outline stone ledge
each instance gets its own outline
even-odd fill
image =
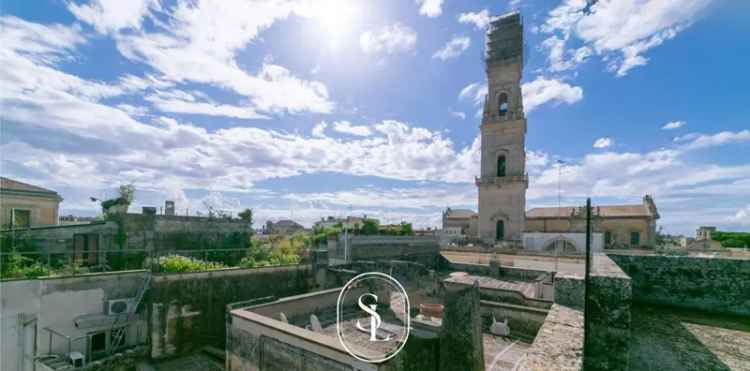
[[[583,363],[584,320],[582,311],[557,304],[554,304],[527,354],[526,362],[521,369],[530,370],[583,370]]]

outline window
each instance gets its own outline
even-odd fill
[[[506,161],[505,156],[502,155],[498,157],[497,164],[497,175],[498,177],[502,177],[506,176]]]
[[[630,244],[635,246],[640,245],[640,233],[638,232],[631,232],[630,237]]]
[[[91,352],[93,353],[106,351],[106,340],[107,340],[105,332],[101,332],[94,334],[90,337],[91,347]]]
[[[504,116],[507,113],[508,109],[508,95],[505,93],[501,93],[498,98],[498,107],[499,111],[498,111],[500,116]]]
[[[497,221],[496,224],[496,240],[503,240],[504,238],[504,222],[502,221]]]
[[[11,222],[13,228],[27,228],[31,226],[31,210],[16,209],[12,209],[12,215]]]

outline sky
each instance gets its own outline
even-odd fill
[[[665,233],[693,235],[699,225],[715,225],[724,230],[750,231],[750,6],[750,2],[698,0],[536,1],[385,0],[381,1],[264,1],[54,0],[22,1],[4,0],[0,6],[0,165],[1,175],[59,191],[62,197],[61,214],[91,216],[101,212],[94,198],[114,197],[118,185],[133,183],[137,190],[131,210],[175,200],[178,213],[205,213],[209,207],[235,213],[252,207],[257,222],[290,218],[308,226],[323,216],[368,215],[385,223],[407,221],[419,227],[439,227],[444,207],[476,209],[480,149],[478,116],[486,93],[486,77],[482,61],[485,31],[491,18],[517,9],[524,21],[525,63],[522,89],[527,121],[527,208],[558,205],[558,191],[563,204],[581,205],[590,196],[595,205],[640,203],[645,193],[654,196]]]

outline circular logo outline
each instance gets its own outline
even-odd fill
[[[368,363],[379,363],[384,362],[392,358],[400,352],[404,347],[408,339],[410,332],[410,303],[408,294],[400,282],[390,275],[380,272],[366,272],[358,275],[349,280],[342,288],[337,299],[336,320],[337,337],[340,343],[349,354],[358,360]],[[382,359],[371,360],[357,355],[347,346],[342,337],[340,325],[341,321],[341,301],[345,292],[346,292],[350,285],[368,276],[375,276],[381,279],[385,278],[387,280],[395,284],[395,285],[404,295],[406,306],[405,310],[406,325],[405,323],[406,330],[403,339],[404,339],[396,350],[386,357]]]

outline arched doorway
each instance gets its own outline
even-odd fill
[[[496,223],[496,240],[503,240],[504,238],[504,223],[502,220],[498,220]]]
[[[576,247],[574,243],[566,239],[562,238],[557,238],[545,246],[544,250],[549,252],[553,252],[555,251],[563,253],[574,253],[577,251]]]

